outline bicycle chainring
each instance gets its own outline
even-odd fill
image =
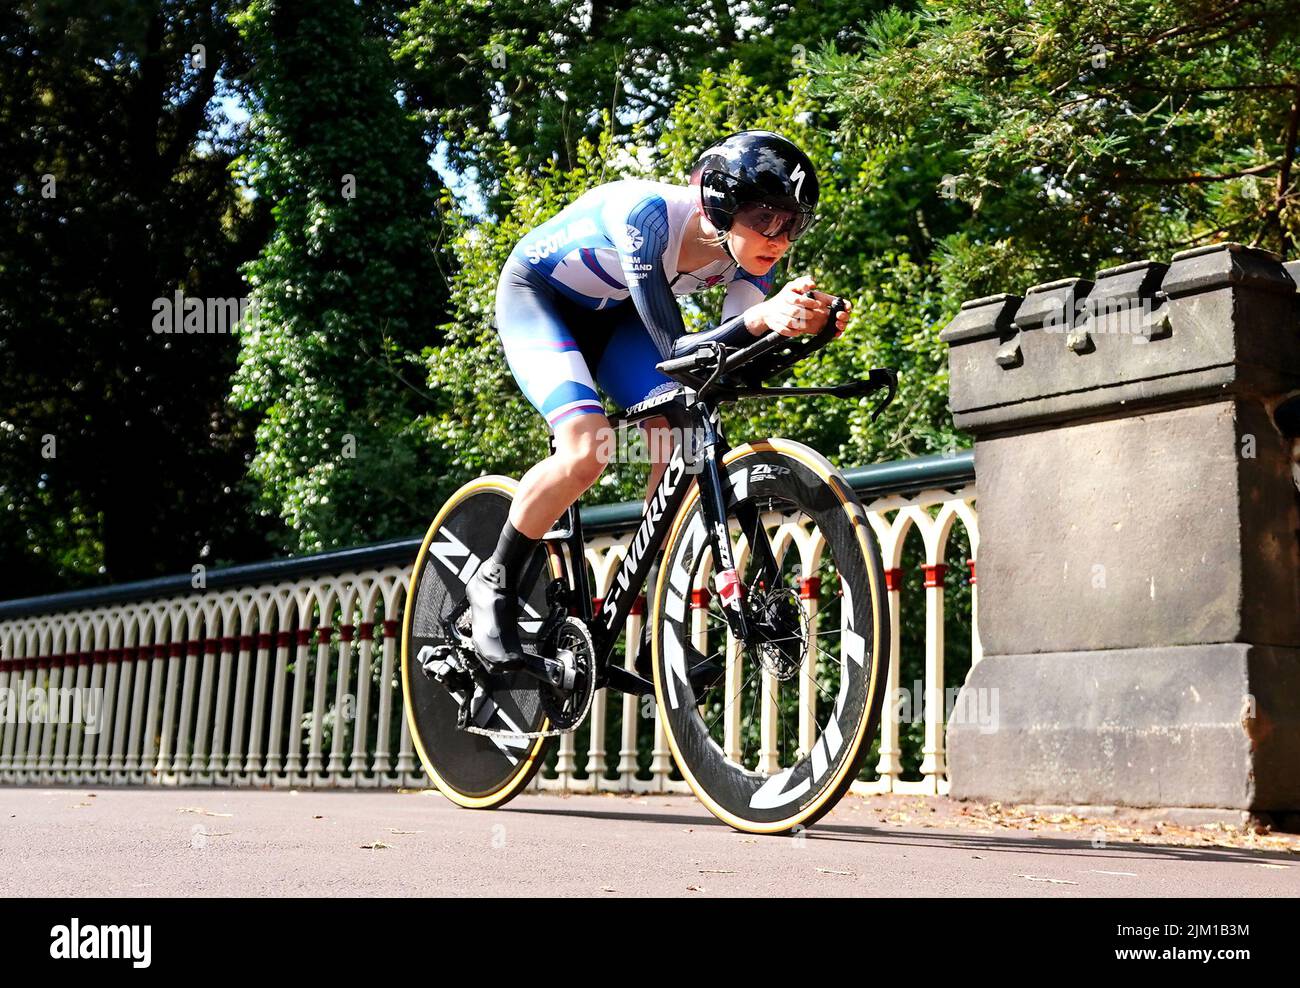
[[[566,665],[564,683],[553,687],[539,684],[540,701],[554,731],[563,732],[575,730],[585,719],[591,707],[595,692],[595,647],[587,626],[579,619],[568,617],[561,623],[554,636],[555,658]]]

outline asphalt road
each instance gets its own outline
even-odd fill
[[[1021,897],[1240,896],[1300,896],[1300,854],[1252,849],[1126,845],[1059,833],[981,832],[971,828],[883,823],[865,802],[852,796],[801,838],[753,837],[729,829],[688,796],[521,796],[502,810],[475,812],[455,808],[434,792],[411,792],[0,788],[0,895],[96,897],[203,896],[806,896],[1008,896]]]

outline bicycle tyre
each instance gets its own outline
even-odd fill
[[[464,598],[465,583],[477,569],[480,560],[491,555],[517,489],[514,479],[487,475],[464,485],[450,497],[427,531],[412,569],[403,623],[401,663],[404,706],[411,737],[423,767],[440,792],[462,807],[480,809],[499,807],[523,790],[545,761],[548,738],[501,739],[470,733],[457,728],[458,702],[443,685],[423,673],[418,659],[422,649],[444,642],[443,621]],[[535,689],[523,688],[493,694],[497,707],[489,726],[525,731],[544,730],[548,726]],[[537,551],[549,554],[533,586],[520,596],[527,605],[521,617],[520,639],[527,644],[535,639],[529,618],[545,615],[547,608],[545,594],[547,581],[556,572],[550,544],[543,544]]]
[[[790,503],[806,513],[821,531],[838,576],[839,589],[826,592],[839,600],[827,611],[838,610],[841,640],[838,659],[840,691],[830,708],[826,727],[806,754],[796,748],[797,761],[775,772],[758,771],[732,759],[711,733],[700,704],[711,711],[709,697],[696,697],[683,660],[693,621],[687,603],[700,566],[711,563],[712,551],[706,532],[698,484],[689,493],[670,530],[655,588],[652,644],[653,674],[659,714],[677,765],[691,789],[713,814],[739,831],[760,834],[786,833],[810,825],[832,809],[856,778],[878,727],[885,691],[890,621],[883,568],[866,512],[841,474],[822,455],[800,443],[770,438],[736,448],[723,457],[724,473],[731,480],[727,519],[733,523],[736,503]],[[724,688],[723,705],[745,701],[732,680]],[[809,656],[832,668],[836,663],[807,651],[798,675],[805,676]]]

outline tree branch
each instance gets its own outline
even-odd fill
[[[1282,211],[1286,201],[1291,180],[1291,171],[1300,123],[1300,85],[1294,91],[1288,128],[1284,148],[1284,156],[1278,178],[1275,202],[1271,212],[1278,227],[1282,255],[1286,256],[1293,244],[1285,223],[1282,222]]]
[[[1216,175],[1206,175],[1196,174],[1180,176],[1133,176],[1121,174],[1113,174],[1111,178],[1117,182],[1131,184],[1179,185],[1186,184],[1195,184],[1224,181],[1268,172],[1280,164],[1281,159],[1235,172]]]

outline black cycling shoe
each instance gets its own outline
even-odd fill
[[[489,558],[467,584],[467,599],[470,605],[471,625],[471,639],[479,658],[491,673],[520,668],[525,662],[518,631],[518,610],[517,593],[513,587],[507,586],[505,567]]]

